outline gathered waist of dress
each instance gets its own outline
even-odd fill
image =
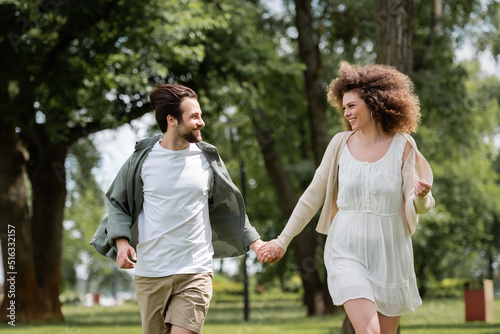
[[[339,209],[338,213],[355,214],[372,214],[380,216],[389,217],[401,215],[403,212],[403,210],[393,213],[382,213],[371,211],[351,211]]]

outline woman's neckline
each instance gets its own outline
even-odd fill
[[[363,161],[358,159],[353,155],[348,146],[348,142],[349,138],[356,132],[353,132],[349,137],[346,142],[346,144],[345,146],[350,156],[357,162],[363,164],[370,164],[368,165],[376,164],[385,159],[385,158],[389,153],[395,141],[395,136],[396,138],[397,133],[394,134],[391,139],[391,142],[387,150],[382,157],[373,162],[367,161]]]

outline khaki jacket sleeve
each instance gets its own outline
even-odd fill
[[[100,254],[107,256],[116,261],[117,250],[115,240],[120,237],[125,237],[130,241],[132,238],[130,228],[132,224],[131,210],[128,206],[127,198],[126,177],[128,170],[128,160],[120,170],[118,174],[115,178],[106,195],[106,202],[108,206],[108,215],[102,221],[90,242]]]
[[[129,176],[129,169],[130,157],[124,164],[118,173],[108,191],[106,195],[106,201],[108,208],[107,237],[108,243],[115,248],[115,240],[118,238],[127,238],[130,242],[132,238],[131,233],[131,226],[133,222],[132,213],[132,208],[129,207],[130,199],[129,201],[130,194],[128,193],[127,184]]]

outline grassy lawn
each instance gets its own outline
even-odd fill
[[[203,334],[241,334],[282,333],[297,334],[301,333],[316,334],[338,334],[344,317],[343,314],[320,317],[305,317],[305,310],[297,299],[279,300],[264,300],[260,298],[253,298],[250,314],[251,321],[247,323],[242,320],[243,316],[242,303],[235,301],[215,300],[211,305],[203,332]],[[133,302],[116,307],[103,307],[99,306],[89,307],[66,306],[62,309],[67,321],[63,324],[57,325],[17,325],[15,328],[4,324],[0,325],[0,332],[18,334],[88,334],[111,334],[115,333],[126,334],[141,334],[141,328],[138,308]],[[417,334],[421,333],[430,334],[496,334],[500,333],[500,300],[495,300],[494,313],[498,317],[490,323],[477,322],[465,323],[464,316],[464,304],[461,298],[451,300],[424,300],[424,304],[414,312],[404,315],[401,322],[401,334]]]

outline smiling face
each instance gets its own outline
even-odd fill
[[[344,116],[347,120],[351,126],[352,130],[359,130],[365,128],[369,126],[374,126],[371,117],[370,111],[368,107],[364,101],[359,95],[359,94],[353,91],[348,92],[344,93],[343,98],[342,108],[344,112]]]
[[[180,103],[180,108],[182,112],[182,121],[179,121],[177,125],[176,132],[177,136],[185,140],[190,143],[196,143],[202,141],[201,130],[205,125],[204,121],[202,119],[202,112],[199,104],[197,100],[193,98],[186,98]]]

